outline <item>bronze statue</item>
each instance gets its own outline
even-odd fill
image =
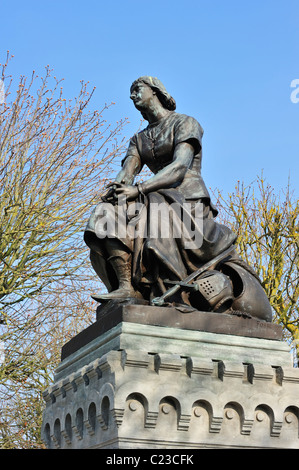
[[[93,298],[102,303],[114,299],[142,299],[154,305],[183,305],[198,310],[242,314],[270,322],[272,317],[270,304],[256,274],[238,255],[234,246],[236,235],[227,227],[214,221],[218,211],[211,202],[209,193],[201,176],[202,142],[203,131],[200,125],[194,118],[175,112],[176,104],[158,78],[143,76],[132,83],[130,97],[148,124],[146,128],[132,137],[120,171],[115,180],[109,187],[100,204],[94,209],[85,231],[84,238],[91,251],[90,255],[92,266],[107,288],[108,294],[94,294]],[[154,174],[145,182],[134,184],[134,180],[145,164]],[[103,217],[106,221],[115,221],[109,228],[103,222]],[[167,237],[162,233],[167,224]],[[156,214],[163,207],[161,218]]]

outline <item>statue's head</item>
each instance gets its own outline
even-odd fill
[[[164,108],[173,111],[176,109],[176,103],[173,97],[168,93],[166,89],[162,83],[158,78],[149,76],[142,76],[133,82],[131,86],[131,93],[133,89],[139,82],[144,83],[149,86],[152,90],[154,90],[159,100]]]

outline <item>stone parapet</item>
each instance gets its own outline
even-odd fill
[[[253,363],[263,365],[292,366],[292,360],[288,346],[285,342],[266,339],[214,333],[203,331],[198,331],[176,328],[122,322],[80,348],[62,360],[56,371],[55,380],[59,380],[81,367],[86,366],[95,359],[102,356],[111,350],[134,350],[154,354],[162,352],[186,357],[190,356],[206,359],[235,361],[236,357],[241,363]]]
[[[44,396],[46,404],[42,429],[43,437],[49,448],[104,448],[108,449],[127,448],[194,448],[299,448],[299,370],[292,367],[292,360],[288,346],[280,340],[267,339],[165,327],[127,322],[122,322],[65,357],[57,369],[54,384],[45,391]]]

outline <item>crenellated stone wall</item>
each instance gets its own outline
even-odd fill
[[[122,322],[64,358],[57,370],[54,384],[45,391],[44,396],[46,404],[43,423],[43,437],[48,448],[104,448],[108,449],[127,448],[299,448],[299,369],[293,368],[288,346],[282,341],[162,327]]]

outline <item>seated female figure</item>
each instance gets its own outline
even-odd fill
[[[91,263],[98,275],[107,287],[108,293],[92,295],[97,301],[102,302],[114,299],[141,298],[150,301],[155,297],[164,293],[167,288],[167,282],[183,281],[188,275],[209,262],[209,267],[197,280],[197,289],[180,288],[180,293],[168,301],[188,305],[200,310],[233,312],[238,311],[271,322],[271,309],[267,298],[254,272],[240,258],[234,248],[236,236],[229,228],[215,221],[217,211],[211,202],[209,193],[201,176],[202,142],[203,131],[200,125],[194,118],[175,112],[176,104],[163,85],[157,78],[145,76],[138,79],[131,86],[131,99],[149,125],[131,139],[121,170],[98,206],[94,209],[85,231],[85,240],[91,251]],[[134,180],[145,164],[154,175],[144,182],[134,185]],[[107,220],[114,220],[109,230],[103,223],[103,211]],[[217,256],[217,264],[210,263]],[[223,258],[219,263],[219,256],[223,253]]]

